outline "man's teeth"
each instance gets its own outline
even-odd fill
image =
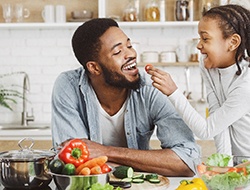
[[[128,70],[131,69],[136,66],[136,63],[134,63],[129,65],[128,65],[123,68],[126,69]]]

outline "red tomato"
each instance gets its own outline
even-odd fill
[[[154,66],[151,64],[147,64],[145,67],[145,71],[148,72],[148,70],[152,67]]]
[[[105,164],[101,166],[102,173],[107,173],[111,171],[111,168],[106,164]]]

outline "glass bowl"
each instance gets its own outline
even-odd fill
[[[201,162],[197,165],[197,175],[204,181],[206,185],[209,190],[249,190],[250,188],[250,156],[228,156],[230,157],[222,158],[220,162],[217,158],[211,160],[210,157],[205,157],[201,158]],[[228,162],[228,164],[224,165],[225,162]],[[216,164],[217,162],[217,166],[215,166]]]

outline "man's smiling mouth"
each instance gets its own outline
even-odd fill
[[[123,70],[131,70],[136,68],[136,62],[129,64],[123,67]]]

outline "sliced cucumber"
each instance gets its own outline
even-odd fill
[[[148,182],[150,179],[158,179],[158,174],[153,173],[151,174],[147,174],[145,177],[145,178]]]
[[[121,181],[126,182],[132,182],[132,178],[125,178],[121,179]]]
[[[126,178],[132,178],[134,174],[134,171],[132,167],[126,166],[118,166],[116,167],[115,168],[115,169],[113,173],[113,175],[117,178],[121,179]]]
[[[149,179],[148,181],[151,183],[160,183],[160,179]]]
[[[144,179],[138,178],[134,179],[132,179],[132,183],[144,183]]]
[[[136,174],[131,178],[134,179],[144,179],[144,174]]]

